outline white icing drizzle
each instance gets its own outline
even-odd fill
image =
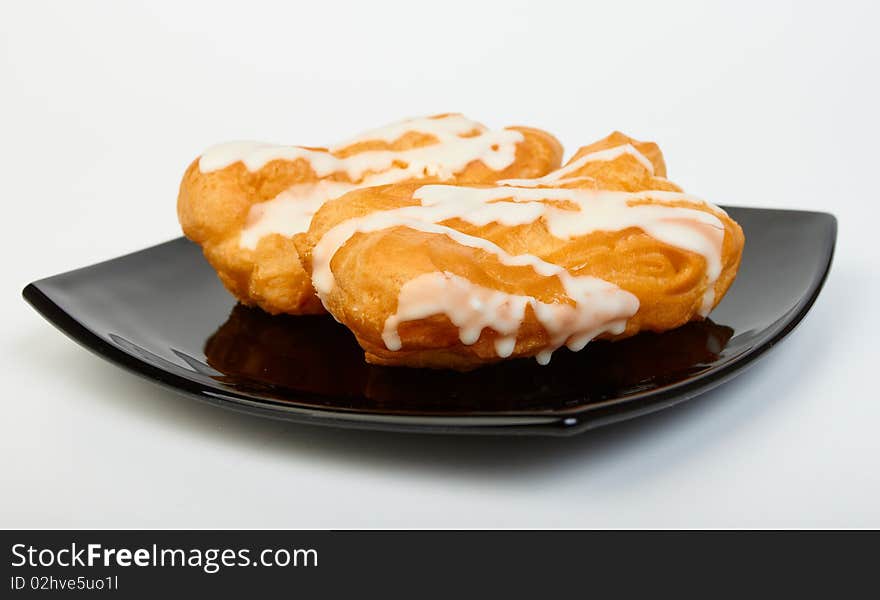
[[[378,140],[390,143],[399,139],[408,133],[414,132],[433,135],[441,142],[452,140],[456,137],[469,134],[475,131],[483,133],[488,130],[481,124],[456,113],[435,117],[422,117],[406,119],[364,132],[344,142],[332,146],[331,151],[337,151],[359,142]]]
[[[213,147],[204,153],[200,160],[200,171],[207,172],[221,169],[240,161],[251,171],[257,171],[273,160],[284,160],[293,161],[301,158],[307,160],[318,177],[325,177],[334,173],[345,173],[352,182],[359,183],[368,174],[377,175],[370,184],[377,185],[414,177],[436,176],[448,178],[474,161],[482,161],[491,169],[499,171],[512,164],[515,157],[516,145],[524,139],[520,132],[513,130],[486,131],[480,135],[469,137],[455,137],[452,141],[428,145],[400,151],[381,150],[360,152],[344,158],[339,158],[328,152],[292,146],[271,145],[252,142],[233,142]],[[387,178],[381,176],[392,169],[394,173]]]
[[[271,200],[255,204],[250,209],[245,227],[241,231],[239,242],[241,247],[253,250],[263,236],[276,233],[289,237],[308,229],[314,214],[326,201],[336,198],[358,187],[352,184],[328,180],[320,180],[316,182],[296,185],[286,190]]]
[[[707,261],[706,290],[700,312],[707,315],[714,301],[714,284],[721,271],[721,247],[725,228],[714,213],[683,207],[630,203],[644,199],[694,202],[724,212],[692,196],[675,192],[644,191],[635,193],[571,189],[541,189],[504,186],[478,188],[441,185],[420,186],[413,196],[420,204],[370,214],[342,222],[325,233],[313,250],[313,284],[323,300],[336,284],[329,264],[335,254],[355,233],[377,231],[399,226],[447,236],[458,243],[494,254],[503,264],[532,267],[539,275],[559,277],[574,304],[544,304],[533,298],[515,296],[476,286],[448,273],[417,278],[402,287],[396,313],[386,322],[383,339],[391,351],[400,347],[396,331],[398,323],[435,314],[446,314],[459,329],[464,344],[474,343],[485,326],[501,334],[495,348],[501,357],[512,352],[521,318],[514,318],[529,304],[554,343],[536,358],[545,365],[554,349],[566,344],[576,351],[601,332],[622,333],[627,319],[638,310],[638,299],[608,282],[589,277],[574,277],[564,269],[530,254],[512,256],[492,242],[437,224],[456,217],[479,227],[494,222],[509,226],[528,224],[540,218],[552,235],[564,240],[598,231],[617,231],[634,227],[667,244],[700,254]],[[553,201],[575,204],[576,210],[561,207]]]
[[[580,179],[589,179],[588,177],[578,176],[569,176],[591,162],[610,162],[624,155],[629,155],[635,158],[653,176],[655,172],[653,164],[645,155],[640,152],[631,144],[627,143],[622,145],[586,154],[566,165],[542,177],[531,179],[514,179],[500,180],[498,184],[520,187],[537,187],[571,182]]]
[[[623,192],[553,188],[528,188],[496,187],[482,188],[430,185],[417,189],[413,197],[420,200],[429,218],[440,221],[456,217],[480,227],[494,221],[509,226],[532,223],[540,217],[554,237],[568,239],[599,231],[618,231],[632,227],[639,228],[659,241],[699,254],[706,260],[708,289],[700,310],[702,316],[708,315],[714,301],[714,284],[721,272],[721,250],[725,228],[718,217],[708,212],[688,208],[651,204],[629,205],[633,201],[646,199],[695,202],[722,211],[718,208],[687,194],[664,191]],[[576,211],[560,208],[542,200],[571,202],[579,207]]]
[[[380,185],[427,177],[450,180],[474,161],[480,161],[494,171],[502,171],[514,162],[517,146],[524,138],[520,132],[512,130],[490,131],[480,124],[457,114],[440,117],[412,119],[395,123],[363,134],[335,148],[342,148],[358,141],[373,140],[393,141],[411,131],[433,135],[437,141],[433,144],[401,151],[365,151],[341,159],[327,151],[254,142],[232,142],[211,147],[199,159],[199,168],[204,173],[221,169],[241,161],[249,171],[257,171],[273,160],[307,160],[320,179],[335,173],[345,174],[352,183],[326,182],[298,184],[273,199],[252,206],[240,239],[240,246],[253,249],[262,236],[277,233],[290,236],[307,230],[313,214],[326,202],[356,188]],[[460,137],[475,131],[479,134],[468,137]]]
[[[510,266],[530,266],[539,274],[545,276],[554,276],[566,271],[562,267],[547,262],[531,254],[511,255],[489,240],[465,234],[446,226],[439,225],[428,220],[420,220],[418,212],[419,206],[412,206],[399,209],[374,212],[363,217],[347,220],[337,225],[324,234],[312,251],[312,282],[319,297],[324,298],[331,292],[335,284],[335,278],[330,267],[330,263],[338,250],[352,237],[357,233],[367,233],[402,226],[427,233],[445,235],[462,245],[482,250],[497,257],[504,264]]]
[[[574,277],[564,271],[557,274],[574,303],[545,303],[528,296],[511,294],[477,285],[464,278],[448,272],[425,273],[402,285],[398,302],[398,310],[386,320],[382,337],[387,349],[394,351],[403,347],[397,330],[401,323],[440,314],[447,316],[459,330],[459,338],[464,345],[475,344],[486,327],[501,335],[494,342],[496,354],[503,358],[510,356],[514,349],[518,332],[525,317],[526,306],[531,306],[537,319],[550,335],[550,347],[542,353],[545,365],[554,350],[565,344],[574,350],[580,350],[590,340],[604,332],[619,334],[625,330],[626,320],[638,310],[638,301],[636,297],[601,279],[590,277]]]

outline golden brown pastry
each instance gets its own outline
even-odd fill
[[[576,351],[594,338],[619,339],[643,330],[664,331],[704,317],[720,301],[736,275],[744,242],[742,230],[723,210],[685,193],[667,179],[660,149],[617,133],[578,152],[565,166],[539,179],[504,181],[491,185],[400,184],[357,190],[324,205],[313,218],[308,232],[294,237],[300,256],[327,311],[352,330],[371,364],[466,369],[512,357],[534,356],[544,365],[563,344]]]
[[[429,181],[485,183],[511,177],[539,177],[560,166],[562,149],[555,137],[536,129],[515,126],[495,132],[456,113],[404,121],[365,133],[349,141],[328,149],[237,142],[213,147],[192,163],[183,177],[178,198],[178,215],[185,235],[202,246],[206,257],[228,290],[244,304],[254,304],[271,313],[307,314],[324,312],[300,263],[291,235],[307,230],[312,215],[325,202],[360,187],[406,181]]]

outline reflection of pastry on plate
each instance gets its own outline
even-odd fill
[[[608,394],[622,396],[660,387],[673,380],[696,376],[718,359],[734,330],[706,319],[660,334],[647,333],[617,342],[597,342],[576,353],[560,351],[545,368],[530,360],[508,361],[462,374],[451,371],[388,368],[364,363],[363,352],[348,329],[325,316],[300,316],[270,315],[258,309],[237,304],[226,321],[207,341],[203,350],[209,365],[221,373],[213,378],[241,392],[288,399],[293,395],[315,395],[325,407],[374,411],[416,412],[505,411],[533,410],[537,406],[564,408],[574,396],[586,404],[607,400]]]
[[[536,181],[513,181],[503,185],[473,185],[401,184],[357,190],[327,204],[314,216],[309,232],[294,237],[300,255],[327,310],[354,332],[370,363],[379,364],[467,369],[511,357],[533,356],[545,364],[561,345],[578,350],[593,338],[620,339],[644,330],[665,331],[706,316],[723,296],[735,277],[744,241],[741,228],[719,208],[684,193],[666,179],[662,157],[654,145],[644,145],[618,133],[577,153],[564,167]]]
[[[257,308],[236,304],[225,323],[207,340],[204,350],[208,365],[224,374],[215,378],[223,383],[263,394],[271,393],[273,387],[319,394],[341,394],[351,398],[361,392],[366,370],[371,367],[363,362],[363,354],[348,330],[325,315],[271,315]]]
[[[562,150],[556,139],[541,130],[519,127],[493,131],[456,113],[402,121],[364,134],[328,149],[241,142],[223,144],[210,149],[190,165],[181,183],[177,210],[185,235],[201,245],[206,256],[229,291],[245,304],[254,304],[272,313],[306,314],[324,312],[298,259],[291,235],[307,230],[312,215],[325,202],[359,187],[407,181],[429,181],[486,183],[510,177],[527,178],[542,176],[560,165]]]

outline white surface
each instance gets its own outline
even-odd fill
[[[522,3],[507,1],[490,8],[478,3],[311,3],[266,5],[238,2],[204,8],[173,3],[3,3],[0,9],[0,157],[4,219],[1,367],[4,385],[0,429],[0,526],[248,527],[745,526],[880,526],[880,397],[877,393],[878,275],[878,153],[880,149],[877,4],[836,2],[829,9],[775,2],[737,3]],[[20,299],[20,289],[29,281],[150,245],[179,235],[174,208],[179,176],[200,150],[215,142],[240,138],[306,144],[330,143],[399,117],[459,110],[494,127],[523,122],[557,133],[569,152],[617,128],[663,145],[673,180],[716,203],[826,210],[838,215],[840,230],[834,269],[815,307],[795,333],[752,370],[712,394],[677,409],[571,439],[490,439],[399,435],[312,428],[241,416],[179,398],[94,357],[57,332]]]

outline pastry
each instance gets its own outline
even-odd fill
[[[540,178],[499,182],[492,185],[399,184],[359,189],[326,204],[316,213],[307,232],[294,237],[300,257],[324,306],[336,319],[352,330],[371,364],[467,369],[509,358],[534,357],[544,365],[562,345],[577,351],[592,339],[620,339],[645,330],[660,332],[706,317],[723,296],[735,277],[744,243],[742,229],[721,209],[685,193],[665,178],[665,166],[658,148],[616,133],[578,152],[565,166]]]
[[[182,180],[178,200],[178,215],[185,235],[198,244],[228,290],[244,304],[257,305],[268,312],[298,314],[324,312],[302,267],[290,236],[308,229],[312,214],[327,201],[360,187],[407,181],[428,181],[484,183],[512,177],[529,178],[542,176],[560,165],[562,150],[556,138],[535,128],[515,127],[493,131],[456,113],[402,121],[368,132],[329,149],[242,142],[227,143],[209,149],[191,164]]]

